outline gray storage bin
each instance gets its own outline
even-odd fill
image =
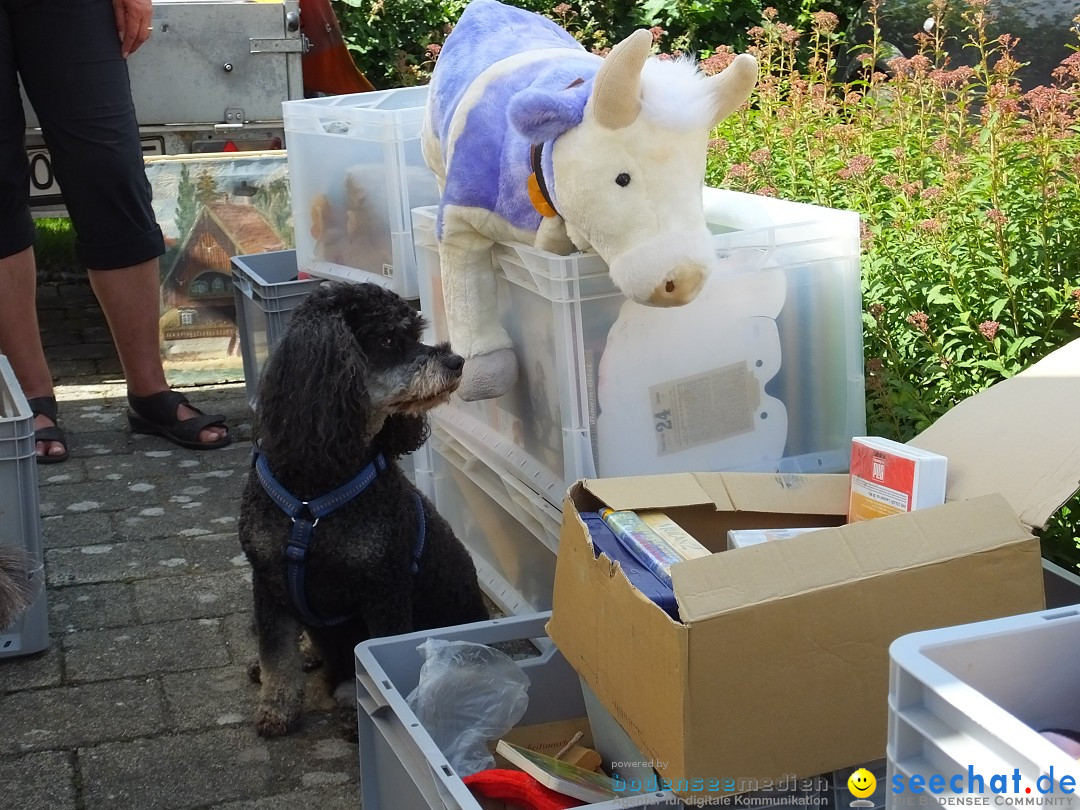
[[[521,726],[588,717],[597,750],[608,763],[617,759],[639,761],[645,758],[595,697],[587,692],[577,673],[547,638],[545,630],[550,611],[371,640],[355,647],[362,807],[366,810],[482,810],[407,704],[407,696],[417,685],[423,660],[417,648],[429,637],[491,645],[530,638],[544,652],[518,662],[530,679],[528,710],[520,722]],[[800,781],[804,786],[792,791],[757,791],[738,796],[716,797],[716,805],[737,808],[777,808],[815,810],[847,810],[853,799],[845,782],[854,768]],[[668,791],[621,797],[614,801],[581,805],[592,810],[614,810],[618,808],[686,808],[675,795]],[[865,766],[878,777],[878,789],[871,798],[875,809],[883,806],[886,785],[883,760]],[[647,769],[623,773],[626,780],[647,778]]]
[[[416,648],[428,638],[491,644],[522,639],[537,639],[545,650],[542,654],[518,662],[530,679],[529,706],[520,724],[530,725],[587,716],[579,678],[560,653],[546,640],[545,625],[551,613],[547,612],[371,640],[356,646],[356,662],[361,793],[363,810],[482,810],[478,802],[454,771],[405,701],[408,695],[417,685],[423,660]],[[582,806],[596,810],[614,810],[618,808],[670,808],[682,806],[666,791]]]
[[[322,283],[321,279],[297,280],[298,271],[295,250],[287,250],[231,257],[237,326],[240,337],[246,391],[250,405],[255,408],[260,376],[271,351],[280,339],[291,315],[291,311],[312,291]]]
[[[0,355],[0,543],[21,546],[29,552],[34,569],[32,573],[39,594],[31,607],[7,629],[0,628],[0,659],[38,652],[46,648],[49,642],[43,566],[43,559],[33,421],[33,415],[6,357]]]

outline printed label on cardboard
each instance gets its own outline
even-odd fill
[[[760,401],[759,383],[742,362],[650,387],[649,392],[659,455],[664,455],[754,431],[754,416]]]

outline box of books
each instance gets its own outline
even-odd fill
[[[696,803],[712,803],[727,791],[722,776],[775,780],[789,773],[802,778],[885,757],[890,643],[908,633],[1041,610],[1045,599],[1039,542],[1033,533],[1076,491],[1080,477],[1080,423],[1073,414],[1080,397],[1080,339],[1060,349],[1022,373],[961,403],[907,445],[947,458],[946,503],[850,523],[851,476],[716,472],[580,480],[567,494],[559,546],[549,636],[642,753]],[[712,553],[674,560],[661,546],[647,549],[662,560],[670,588],[658,577],[649,596],[598,542],[596,517],[608,510],[641,514],[658,510]],[[729,531],[815,528],[795,536],[728,548]]]

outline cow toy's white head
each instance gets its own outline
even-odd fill
[[[535,90],[517,95],[510,104],[511,123],[533,143],[551,143],[550,178],[543,178],[553,208],[564,221],[568,237],[580,249],[593,248],[608,264],[613,281],[626,296],[639,303],[657,306],[678,306],[690,302],[700,290],[715,260],[701,204],[708,137],[717,124],[745,101],[757,80],[757,66],[754,57],[740,54],[721,74],[705,78],[691,61],[650,58],[652,35],[641,29],[616,46],[598,69],[583,110],[577,111],[565,92]]]

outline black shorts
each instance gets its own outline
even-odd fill
[[[25,123],[19,92],[19,79],[37,115],[63,199],[77,236],[76,251],[87,268],[101,270],[129,267],[162,255],[165,246],[151,206],[152,194],[145,170],[131,94],[126,60],[122,57],[111,0],[0,0],[0,258],[17,253],[34,244],[34,228],[29,206],[29,170],[25,146]]]

